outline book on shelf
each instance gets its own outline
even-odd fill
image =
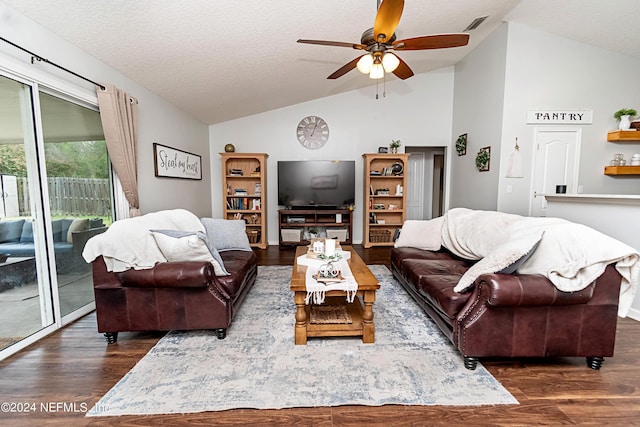
[[[229,175],[232,176],[243,176],[243,174],[244,174],[242,169],[231,168],[230,170],[229,168]]]
[[[246,189],[238,188],[234,190],[234,195],[247,195],[248,193]]]

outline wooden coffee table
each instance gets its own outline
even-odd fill
[[[351,315],[352,323],[332,323],[314,324],[310,322],[311,304],[305,305],[306,291],[305,278],[307,266],[297,264],[297,258],[307,253],[308,248],[304,246],[299,246],[296,251],[290,287],[294,294],[294,301],[296,305],[295,345],[306,345],[308,337],[361,336],[363,343],[375,343],[375,329],[373,321],[373,305],[375,301],[376,292],[380,287],[377,280],[357,253],[350,246],[345,246],[341,249],[350,252],[349,266],[358,285],[357,295],[353,303],[347,303],[345,291],[330,291],[326,293],[325,305],[345,305]],[[363,306],[360,300],[360,296],[365,305]]]

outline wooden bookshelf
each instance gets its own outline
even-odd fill
[[[226,153],[219,153],[222,158],[222,182],[223,204],[223,217],[227,219],[244,219],[246,223],[246,228],[251,246],[266,249],[268,245],[267,234],[267,214],[266,161],[269,154],[263,153]]]
[[[406,177],[409,154],[368,154],[363,154],[364,162],[364,211],[363,220],[364,226],[363,245],[366,249],[375,246],[393,246],[395,233],[401,228],[406,218]]]

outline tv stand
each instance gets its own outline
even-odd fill
[[[322,234],[318,237],[332,237],[333,234],[346,234],[346,238],[339,238],[341,243],[347,245],[352,245],[352,239],[353,212],[348,209],[323,209],[322,207],[311,209],[298,209],[293,207],[290,209],[282,209],[278,211],[279,239],[279,247],[306,245],[311,244],[307,236],[309,229],[316,229]]]

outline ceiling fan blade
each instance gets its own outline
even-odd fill
[[[394,75],[403,80],[413,76],[414,74],[410,67],[407,65],[405,61],[398,57],[400,61],[399,65],[398,66],[393,72]]]
[[[469,40],[469,34],[465,33],[456,33],[452,34],[443,34],[424,36],[406,39],[396,41],[391,45],[397,50],[419,50],[436,49],[458,47],[467,45]]]
[[[298,39],[297,42],[300,43],[320,45],[329,46],[346,47],[356,49],[365,49],[367,46],[357,43],[352,43],[332,41],[318,40]]]
[[[336,79],[340,77],[355,68],[356,68],[357,64],[361,57],[361,55],[343,66],[326,78],[329,79]]]
[[[385,0],[380,4],[374,24],[374,37],[377,42],[385,42],[393,36],[401,18],[404,5],[404,0]]]

